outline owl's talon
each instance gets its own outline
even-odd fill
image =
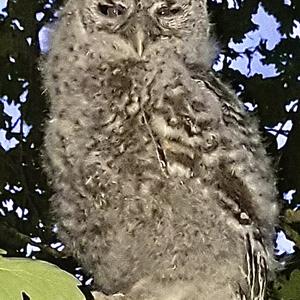
[[[93,292],[92,293],[92,294],[94,298],[94,300],[107,300],[109,299],[108,296],[107,296],[100,292],[95,291]]]
[[[116,300],[121,299],[126,296],[125,295],[121,293],[117,293],[109,296],[106,295],[101,292],[95,291],[93,291],[92,294],[94,298],[94,300]]]

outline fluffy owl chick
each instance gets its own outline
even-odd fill
[[[240,103],[231,91],[214,77],[209,70],[214,50],[209,35],[209,23],[205,0],[70,0],[64,10],[53,40],[51,51],[43,67],[45,83],[51,103],[50,116],[45,135],[46,166],[55,194],[51,200],[59,230],[59,235],[71,252],[94,277],[97,289],[103,293],[101,297],[117,299],[113,294],[122,293],[123,299],[144,300],[263,299],[268,272],[272,264],[272,237],[277,214],[275,179],[255,122],[246,115]]]

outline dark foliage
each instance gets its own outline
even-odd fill
[[[39,42],[39,34],[42,27],[55,19],[55,12],[63,0],[56,1],[52,4],[45,0],[8,0],[7,7],[0,12],[0,185],[0,248],[7,250],[10,256],[25,256],[27,243],[42,249],[33,253],[35,257],[52,262],[69,271],[75,273],[76,264],[74,260],[66,257],[49,245],[57,242],[49,214],[48,200],[51,194],[47,182],[46,177],[41,168],[41,160],[43,129],[43,124],[47,116],[47,102],[41,83],[38,62],[41,57],[41,46]],[[300,99],[300,49],[299,28],[298,37],[291,36],[294,28],[300,20],[300,2],[296,0],[287,1],[279,0],[244,0],[232,0],[236,8],[229,8],[226,0],[220,3],[210,0],[209,5],[218,41],[223,49],[221,55],[224,67],[218,72],[223,79],[231,84],[244,101],[258,104],[257,113],[261,121],[261,127],[273,127],[280,122],[284,124],[290,119],[293,124],[292,130],[288,131],[282,126],[273,135],[266,131],[266,140],[278,171],[280,195],[290,190],[297,190],[290,205],[283,201],[283,211],[289,207],[293,209],[300,205],[300,115],[297,103],[288,113],[285,106],[293,100]],[[266,39],[261,39],[255,47],[238,52],[228,46],[229,42],[241,43],[246,33],[259,28],[253,21],[252,15],[256,14],[260,5],[280,23],[278,30],[283,37],[274,48],[268,47]],[[265,78],[261,74],[245,75],[230,67],[230,61],[242,56],[248,60],[249,74],[253,74],[251,69],[253,57],[258,54],[262,55],[262,64],[268,65],[273,64],[276,75]],[[296,251],[275,285],[275,295],[271,297],[284,297],[282,293],[289,282],[289,291],[298,282],[299,274],[295,273],[300,266],[300,254]],[[288,235],[300,246],[300,218],[293,212],[284,214],[279,225],[285,229]],[[278,150],[275,139],[280,135],[289,136],[286,145]],[[287,299],[298,299],[290,294]],[[285,281],[291,277],[293,281]],[[40,241],[34,238],[38,236]]]

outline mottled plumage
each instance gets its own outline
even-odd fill
[[[263,299],[267,274],[272,264],[272,239],[277,213],[275,179],[255,121],[244,112],[243,107],[231,90],[217,79],[209,69],[215,52],[211,41],[205,0],[122,0],[70,0],[63,11],[59,25],[54,35],[51,50],[43,67],[45,83],[51,103],[50,118],[46,128],[45,138],[46,166],[55,192],[52,203],[61,238],[71,252],[94,277],[96,288],[105,294],[123,293],[123,299],[142,300],[196,300]]]

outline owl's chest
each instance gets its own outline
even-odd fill
[[[215,96],[211,94],[200,84],[191,79],[186,70],[166,65],[158,66],[144,65],[139,67],[125,69],[120,67],[111,70],[106,74],[105,85],[95,100],[102,105],[99,109],[100,115],[97,121],[99,126],[97,131],[106,136],[108,153],[114,155],[113,168],[122,172],[133,174],[149,174],[149,178],[164,175],[174,177],[190,177],[196,174],[202,151],[212,151],[216,145],[214,131],[219,126],[221,113],[220,105]]]
[[[142,111],[149,115],[153,114],[157,114],[167,115],[167,119],[172,119],[173,123],[176,118],[188,117],[191,119],[205,119],[205,115],[211,114],[211,119],[219,120],[221,115],[221,106],[217,97],[208,91],[203,83],[194,81],[185,66],[173,61],[153,61],[146,63],[132,63],[132,66],[129,62],[119,65],[106,67],[96,77],[96,84],[91,88],[84,90],[91,96],[92,91],[95,100],[103,107],[111,111],[125,114],[127,118],[133,116]],[[93,85],[94,80],[91,78],[86,79]]]

